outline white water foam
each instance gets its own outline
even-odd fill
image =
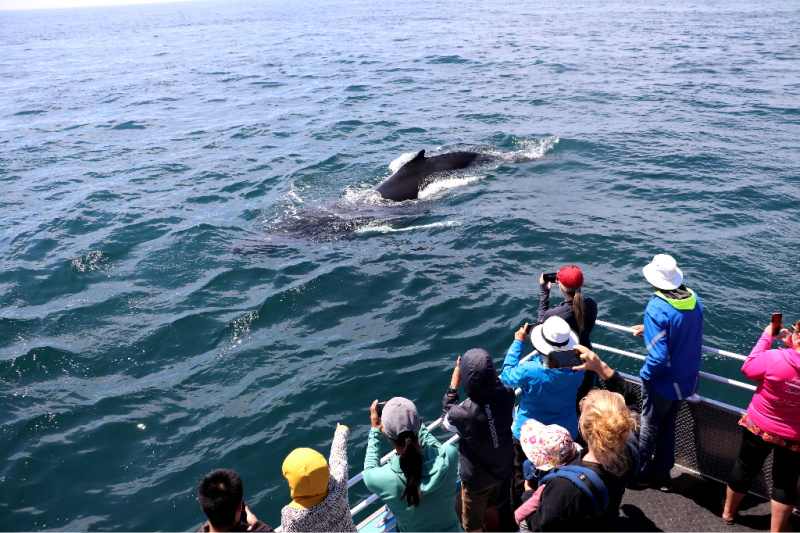
[[[409,152],[401,155],[389,164],[389,169],[392,174],[396,172],[406,163],[415,157],[418,154],[413,152]]]
[[[440,196],[449,190],[479,181],[485,177],[485,175],[476,176],[472,175],[470,176],[456,176],[438,179],[425,186],[425,188],[419,191],[419,199],[432,199]]]
[[[461,222],[453,221],[448,221],[444,222],[438,222],[429,224],[412,226],[401,228],[394,228],[385,224],[367,225],[355,230],[356,233],[395,233],[413,231],[426,228],[447,227],[453,227],[462,226]]]

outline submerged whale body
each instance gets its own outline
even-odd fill
[[[385,199],[399,201],[409,200],[418,198],[420,189],[434,178],[436,174],[467,168],[476,165],[495,161],[499,158],[490,155],[474,152],[452,152],[425,158],[425,150],[421,150],[415,157],[406,163],[396,172],[374,189]]]
[[[354,203],[338,202],[305,208],[272,226],[269,231],[269,238],[245,239],[232,246],[231,251],[240,254],[272,252],[291,247],[300,242],[326,242],[353,238],[361,231],[376,223],[385,228],[400,229],[412,226],[426,209],[424,203],[399,203],[408,200],[417,199],[421,189],[440,175],[477,165],[499,160],[499,157],[475,152],[452,152],[425,158],[425,150],[421,150],[416,156],[374,189],[383,199],[399,202],[395,205],[360,201]]]

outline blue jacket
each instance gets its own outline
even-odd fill
[[[571,369],[547,369],[542,363],[538,353],[528,361],[520,365],[519,361],[524,345],[522,341],[515,340],[510,347],[504,360],[501,381],[506,385],[513,387],[520,387],[522,391],[518,412],[512,430],[514,437],[519,440],[521,427],[528,419],[532,418],[546,425],[557,424],[568,430],[574,440],[578,435],[578,421],[575,406],[577,391],[584,377],[584,371],[575,371]]]
[[[644,339],[647,352],[645,363],[640,372],[640,377],[651,382],[656,392],[667,400],[680,400],[690,396],[697,391],[701,356],[703,321],[703,306],[692,290],[688,289],[690,297],[678,300],[668,300],[657,292],[651,299],[646,307],[644,321]]]

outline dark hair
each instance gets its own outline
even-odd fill
[[[421,502],[420,488],[422,477],[423,463],[423,459],[419,451],[415,445],[418,441],[417,435],[410,430],[399,433],[397,441],[392,441],[404,446],[403,450],[399,457],[399,463],[402,471],[406,478],[406,486],[402,497],[405,498],[409,507],[417,507]]]
[[[239,505],[243,500],[243,488],[241,478],[235,471],[228,469],[217,469],[204,476],[198,487],[198,497],[201,508],[214,528],[219,529],[229,526],[234,522]]]
[[[585,314],[585,305],[580,288],[572,289],[567,288],[562,285],[564,292],[572,297],[573,307],[575,319],[578,327],[578,333],[581,334],[585,328],[584,326]]]

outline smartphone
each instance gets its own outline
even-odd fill
[[[242,499],[242,508],[240,518],[240,522],[247,523],[248,523],[246,509],[246,505],[244,501]]]
[[[574,349],[571,348],[566,350],[558,350],[552,352],[546,356],[542,357],[546,359],[545,364],[551,368],[571,368],[583,364],[583,362]]]
[[[772,320],[771,322],[773,327],[772,331],[772,335],[775,336],[779,335],[781,328],[782,313],[776,313],[772,315]]]
[[[537,324],[533,323],[528,323],[526,327],[525,328],[524,333],[529,336],[532,330],[535,326]]]
[[[376,411],[379,418],[382,417],[382,412],[383,408],[386,403],[386,401],[382,402],[378,402],[377,406],[376,407]]]
[[[544,283],[556,283],[557,281],[557,272],[552,272],[554,273],[544,273],[543,275],[543,279]]]

